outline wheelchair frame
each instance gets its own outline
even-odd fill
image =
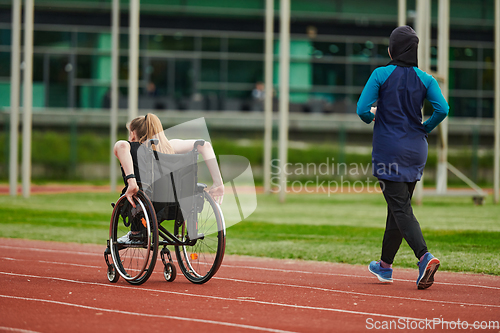
[[[169,172],[175,202],[167,203],[154,203],[149,198],[153,198],[154,182],[150,184],[142,183],[135,199],[137,208],[133,208],[123,194],[114,205],[110,223],[110,232],[104,256],[107,267],[108,280],[113,283],[117,282],[120,276],[130,283],[137,285],[146,282],[153,272],[156,262],[159,247],[162,247],[160,254],[164,269],[164,278],[171,283],[176,277],[176,271],[170,251],[166,246],[174,246],[177,260],[179,267],[186,278],[193,283],[201,284],[209,281],[219,268],[222,262],[225,250],[225,243],[226,233],[224,219],[221,209],[206,190],[208,185],[197,183],[197,174],[198,146],[203,145],[204,141],[200,140],[195,142],[193,150],[189,152],[193,157],[192,163],[195,177],[193,193],[193,204],[188,213],[187,219],[181,212],[176,185],[172,172]],[[162,179],[164,176],[159,159],[158,153],[151,148],[153,144],[157,144],[158,140],[152,139],[148,144],[148,148],[152,161],[156,160]],[[172,233],[160,224],[163,222],[174,220],[174,232]],[[119,235],[126,231],[129,238],[126,242],[119,242]],[[159,206],[163,204],[163,209],[156,213],[154,205]],[[215,237],[213,231],[214,223],[217,228]],[[152,163],[152,175],[154,180],[154,163]],[[175,209],[174,214],[169,216],[170,209]],[[199,219],[206,215],[206,221]],[[202,230],[209,233],[197,233]],[[111,254],[112,261],[108,260]],[[158,221],[158,217],[163,220]]]

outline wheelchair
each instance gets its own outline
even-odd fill
[[[141,172],[140,189],[135,198],[135,209],[123,194],[113,206],[108,239],[104,257],[107,267],[107,277],[110,282],[116,283],[121,277],[131,284],[139,285],[147,281],[153,272],[159,253],[164,267],[163,273],[166,281],[171,282],[176,278],[176,269],[168,246],[173,247],[178,265],[184,276],[192,283],[202,284],[210,280],[218,270],[222,262],[225,250],[226,234],[223,214],[219,206],[207,191],[207,185],[198,182],[198,147],[204,144],[203,140],[196,141],[193,150],[185,154],[176,154],[170,155],[158,153],[151,148],[153,144],[157,144],[157,140],[151,139],[141,156],[145,168],[151,171],[146,173]],[[174,228],[172,233],[167,228],[167,224]],[[144,174],[150,175],[146,179],[142,179]]]

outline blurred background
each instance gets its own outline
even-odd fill
[[[263,126],[264,36],[265,0],[140,0],[139,114],[153,112],[159,115],[166,127],[199,117],[206,118],[217,154],[236,154],[246,156],[254,166],[257,180],[261,179]],[[398,0],[291,0],[290,126],[290,148],[289,159],[291,163],[324,163],[328,157],[339,163],[370,163],[372,128],[361,122],[355,112],[356,102],[371,72],[389,61],[387,53],[388,37],[398,22]],[[59,180],[106,182],[109,178],[109,120],[111,73],[111,0],[35,0],[34,23],[33,88],[33,121],[32,176],[34,181]],[[494,82],[493,1],[452,0],[450,8],[449,131],[449,161],[479,185],[491,186],[493,179],[493,134]],[[0,0],[0,182],[8,178],[11,26],[11,1]],[[128,1],[121,1],[120,59],[119,72],[120,138],[127,138],[125,129],[128,88]],[[275,1],[274,83],[276,92],[274,110],[277,111],[279,30],[279,1]],[[437,50],[437,1],[432,1],[431,68],[435,70]],[[432,184],[436,166],[435,133],[429,137],[430,154],[426,172],[426,184]],[[407,24],[413,25],[415,17],[415,0],[407,2]]]

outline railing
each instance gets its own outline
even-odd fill
[[[144,114],[149,112],[157,114],[165,127],[169,127],[187,121],[205,116],[208,126],[215,129],[258,130],[264,130],[264,113],[259,111],[213,111],[191,110],[169,110],[163,111],[142,109],[139,113]],[[307,132],[312,131],[324,132],[335,131],[342,128],[347,131],[366,132],[372,132],[372,126],[364,124],[355,113],[349,114],[335,114],[291,112],[289,117],[290,123],[290,130]],[[110,111],[106,109],[94,109],[73,111],[63,108],[33,108],[33,126],[69,126],[70,124],[87,127],[110,127]],[[480,135],[492,136],[494,132],[494,125],[491,119],[461,118],[449,118],[449,135],[473,135],[476,129]],[[8,124],[10,115],[9,108],[4,108],[0,113],[0,126],[4,127]],[[127,109],[121,109],[118,114],[118,126],[124,126],[127,121]],[[274,121],[278,122],[278,114],[274,113]]]

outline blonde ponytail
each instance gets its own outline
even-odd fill
[[[163,128],[161,122],[157,116],[149,112],[146,116],[141,116],[136,118],[132,120],[128,126],[130,131],[136,131],[137,136],[139,137],[139,141],[141,144],[146,141],[152,139],[159,139],[158,145],[153,145],[152,149],[162,153],[169,154],[175,154],[174,150],[164,133]]]

